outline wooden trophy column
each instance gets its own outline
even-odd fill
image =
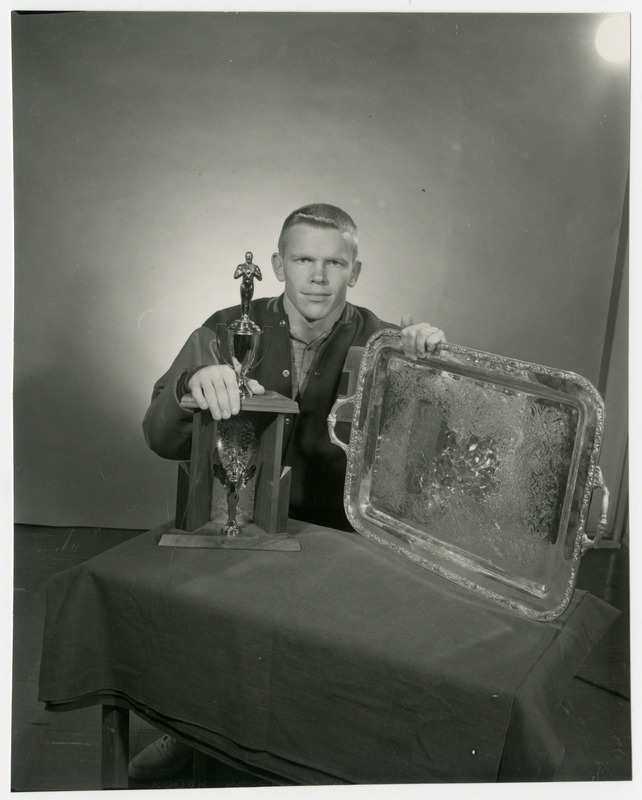
[[[256,462],[254,509],[254,522],[244,526],[242,536],[229,537],[220,535],[220,530],[211,521],[213,483],[215,479],[214,466],[217,425],[210,412],[200,410],[190,394],[183,398],[180,405],[194,410],[191,456],[188,470],[184,464],[179,469],[175,528],[162,536],[159,544],[168,546],[250,548],[270,547],[269,538],[274,537],[276,547],[282,539],[298,545],[295,539],[284,537],[287,525],[291,468],[282,466],[281,462],[286,416],[298,413],[297,402],[277,393],[266,390],[264,394],[241,398],[241,414],[262,414],[259,426],[259,441]]]

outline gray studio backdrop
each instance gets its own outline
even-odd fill
[[[153,385],[192,330],[216,309],[239,301],[233,270],[250,248],[266,277],[255,296],[281,291],[268,265],[283,217],[296,206],[316,200],[343,205],[358,221],[364,269],[350,299],[395,322],[404,311],[444,328],[450,341],[578,372],[597,384],[602,364],[627,175],[629,138],[628,70],[602,61],[593,44],[598,15],[336,14],[95,12],[13,15],[15,185],[15,518],[20,523],[146,528],[173,514],[175,466],[147,451],[140,426]],[[618,435],[622,438],[626,420],[617,412]]]

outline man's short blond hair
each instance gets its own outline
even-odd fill
[[[348,213],[337,207],[329,204],[319,203],[314,203],[302,207],[290,213],[284,221],[278,241],[278,252],[283,257],[284,251],[286,234],[290,228],[297,224],[307,224],[319,227],[329,227],[338,230],[350,240],[354,249],[354,258],[356,258],[358,247],[357,228],[355,223]]]

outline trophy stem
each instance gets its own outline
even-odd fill
[[[230,482],[227,497],[228,515],[228,519],[226,524],[222,531],[223,534],[229,536],[236,536],[240,534],[241,530],[236,521],[236,513],[239,497],[238,487],[236,482]]]

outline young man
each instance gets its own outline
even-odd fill
[[[356,225],[347,213],[332,205],[315,204],[297,209],[286,218],[272,262],[275,275],[285,286],[281,297],[256,299],[250,303],[250,318],[260,326],[272,328],[264,358],[253,371],[250,390],[260,395],[267,388],[297,399],[301,413],[287,417],[283,463],[292,467],[289,516],[329,527],[350,529],[342,504],[346,462],[344,452],[329,441],[326,420],[339,391],[342,373],[350,348],[363,347],[374,332],[385,327],[396,327],[382,321],[370,311],[346,302],[347,290],[355,285],[360,275]],[[157,381],[143,425],[147,444],[162,457],[186,460],[190,457],[192,412],[182,409],[178,403],[183,395],[190,391],[201,409],[210,411],[216,420],[228,418],[240,411],[240,398],[234,369],[218,362],[216,342],[218,324],[231,322],[240,316],[240,306],[217,312],[192,334],[166,374]],[[192,751],[167,735],[147,748],[129,764],[131,778],[162,778],[181,768]],[[446,339],[442,331],[426,323],[414,324],[410,316],[405,314],[400,324],[403,346],[411,355],[422,357]]]

